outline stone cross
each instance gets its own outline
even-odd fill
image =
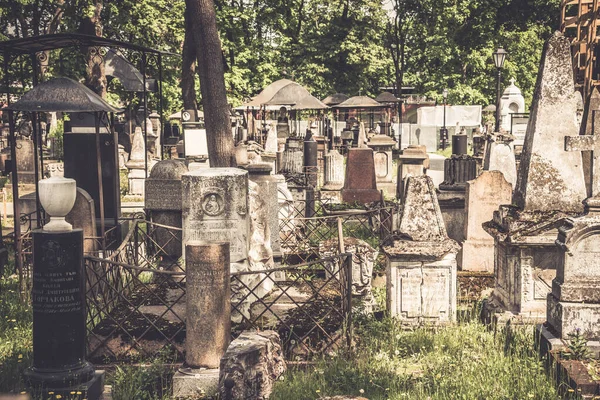
[[[565,136],[565,151],[592,151],[593,156],[592,159],[591,173],[592,179],[592,197],[596,197],[600,196],[600,130],[593,130],[593,135]]]

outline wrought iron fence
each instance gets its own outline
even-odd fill
[[[318,195],[313,205],[301,202],[296,202],[284,213],[279,214],[281,247],[284,254],[284,258],[288,263],[308,261],[322,257],[320,253],[320,246],[323,242],[338,239],[340,232],[338,228],[339,221],[341,221],[342,233],[345,238],[351,237],[363,240],[375,248],[388,236],[394,232],[394,218],[397,213],[395,205],[383,205],[377,204],[373,207],[360,209],[344,209],[336,210],[328,200],[321,200]],[[313,217],[305,217],[305,207],[314,207]]]
[[[135,220],[122,245],[107,258],[85,256],[87,283],[87,300],[88,358],[93,362],[101,364],[133,361],[167,352],[170,359],[182,361],[185,335],[185,273],[177,256],[168,249],[171,244],[181,248],[181,229],[139,220]],[[349,343],[351,332],[351,256],[344,254],[338,256],[296,265],[261,271],[238,272],[231,275],[233,327],[231,335],[235,336],[245,329],[275,329],[281,335],[287,358],[306,360]]]
[[[290,361],[306,361],[334,351],[341,347],[350,346],[352,338],[352,254],[342,254],[338,256],[297,265],[259,271],[236,272],[231,275],[232,301],[232,312],[234,336],[247,329],[273,329],[279,333],[286,359]]]
[[[88,349],[90,360],[101,363],[136,359],[140,356],[152,356],[162,349],[167,348],[174,353],[175,358],[182,358],[185,327],[181,305],[185,295],[184,270],[181,266],[176,249],[181,253],[181,229],[136,219],[132,223],[123,243],[106,258],[86,256]]]

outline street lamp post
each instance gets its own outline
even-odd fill
[[[506,57],[508,53],[500,46],[493,54],[494,59],[494,63],[497,69],[497,79],[496,102],[496,115],[495,132],[499,132],[500,126],[500,110],[501,88],[501,73]]]
[[[440,132],[440,136],[442,144],[442,150],[445,150],[446,147],[446,143],[448,139],[448,131],[446,127],[446,105],[448,93],[448,89],[444,89],[443,92],[443,126]]]

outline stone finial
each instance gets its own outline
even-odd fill
[[[569,41],[558,31],[547,41],[540,66],[533,103],[531,115],[526,133],[519,173],[513,198],[513,202],[519,209],[527,211],[548,211],[561,210],[567,212],[583,212],[583,201],[586,197],[586,192],[583,175],[581,154],[577,152],[565,152],[564,146],[565,136],[573,136],[579,134],[575,118],[577,111],[577,98],[575,94],[570,46]]]

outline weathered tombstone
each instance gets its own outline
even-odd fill
[[[399,230],[400,234],[386,241],[382,246],[387,262],[387,308],[390,315],[398,318],[404,323],[414,324],[427,323],[448,323],[456,320],[456,281],[457,277],[456,266],[456,257],[459,247],[457,243],[448,237],[439,206],[433,183],[429,176],[407,177],[403,208]]]
[[[373,269],[379,253],[380,252],[364,241],[351,237],[344,237],[344,251],[352,255],[352,296],[360,301],[360,307],[357,311],[367,314],[372,314],[375,301],[372,292],[372,281]],[[319,244],[319,254],[321,258],[327,258],[336,256],[339,252],[339,241],[337,238],[324,241]],[[324,265],[329,269],[328,274],[332,271],[340,271],[344,269],[336,261],[328,262]]]
[[[278,192],[278,179],[273,175],[271,175],[272,168],[271,164],[261,163],[249,165],[246,168],[249,174],[249,180],[257,183],[258,196],[264,200],[268,220],[268,224],[270,235],[270,246],[272,250],[272,256],[277,259],[282,258],[279,229],[279,215]]]
[[[531,321],[537,318],[543,322],[546,314],[546,300],[556,273],[559,257],[558,250],[554,244],[557,234],[557,227],[562,219],[570,215],[580,214],[583,210],[583,201],[586,197],[581,155],[580,151],[565,151],[565,136],[577,136],[579,132],[576,122],[577,102],[572,71],[572,64],[569,41],[560,33],[555,33],[548,41],[541,61],[531,114],[524,144],[519,171],[511,205],[502,205],[494,214],[494,219],[484,225],[484,229],[495,238],[495,266],[496,284],[491,298],[485,305],[486,314],[499,309],[524,316]]]
[[[219,389],[220,398],[227,399],[261,400],[269,398],[274,384],[286,371],[286,365],[279,336],[275,331],[244,331],[232,342],[221,360],[220,366]]]
[[[482,226],[484,222],[488,221],[493,217],[493,213],[500,205],[510,203],[512,195],[512,186],[500,171],[483,171],[481,175],[474,180],[467,182],[465,205],[464,211],[465,215],[464,235],[465,239],[459,261],[462,270],[475,271],[494,272],[494,239],[486,233]]]
[[[157,163],[152,169],[150,175],[145,182],[145,208],[148,218],[153,222],[162,225],[178,228],[182,228],[182,175],[189,171],[184,163],[177,160],[165,160]],[[163,261],[173,267],[173,262],[179,259],[182,254],[182,232],[160,227],[155,227],[152,231],[157,245],[161,247],[160,252],[163,256]]]
[[[501,127],[507,132],[512,132],[512,118],[511,114],[516,113],[525,113],[525,100],[519,88],[515,84],[515,78],[510,78],[510,84],[504,91],[500,100]]]
[[[132,148],[129,161],[125,164],[129,171],[128,176],[128,184],[129,182],[128,193],[129,196],[144,196],[144,181],[146,177],[145,169],[147,160],[146,148],[141,128],[136,126],[132,140]]]
[[[396,143],[392,138],[383,134],[372,136],[368,143],[368,147],[372,148],[374,153],[374,159],[377,187],[390,197],[394,197],[395,195],[396,188],[393,182],[393,173],[392,150]]]
[[[183,226],[183,247],[189,240],[212,241],[225,241],[230,243],[230,262],[235,263],[247,259],[249,243],[248,192],[248,172],[235,168],[211,168],[187,172],[182,175],[182,204]]]
[[[574,334],[578,331],[588,340],[600,341],[600,265],[598,256],[600,255],[600,197],[590,198],[586,202],[588,213],[580,217],[565,220],[563,225],[560,229],[556,243],[559,247],[559,257],[556,276],[552,283],[552,292],[548,295],[547,316],[548,324],[552,332],[562,339],[567,339],[569,335]]]
[[[373,154],[373,150],[369,148],[351,148],[348,152],[344,187],[342,191],[342,198],[345,203],[366,203],[381,201],[381,195],[377,187]]]
[[[66,221],[72,224],[75,229],[82,229],[84,238],[83,245],[83,250],[85,255],[97,255],[99,240],[98,242],[94,200],[86,191],[78,187],[74,206],[66,217]]]
[[[488,148],[484,162],[484,170],[495,171],[500,171],[513,188],[515,187],[517,179],[516,161],[514,152],[511,143],[513,139],[512,135],[500,134],[495,136],[491,136],[488,144]]]
[[[288,124],[287,110],[285,107],[281,107],[279,113],[277,125],[277,137],[280,138],[284,139],[289,137],[290,133],[289,122]]]
[[[16,151],[16,167],[18,175],[19,183],[30,184],[35,183],[35,177],[34,146],[32,140],[16,140],[15,153]]]
[[[420,176],[425,174],[425,172],[429,165],[429,156],[426,151],[426,146],[410,145],[405,149],[404,149],[399,157],[397,180],[397,190],[396,195],[398,199],[401,199],[404,192],[404,180],[409,176]]]

